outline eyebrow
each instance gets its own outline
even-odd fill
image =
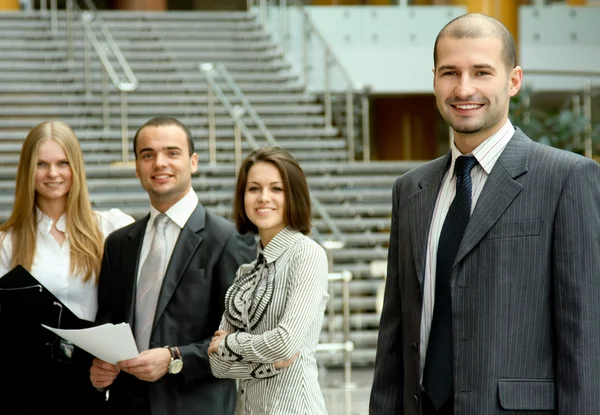
[[[69,161],[68,158],[65,157],[65,158],[55,160],[55,162],[60,162],[67,161],[67,162]],[[50,163],[48,160],[40,158],[37,159],[38,164],[39,162]]]
[[[260,183],[258,182],[253,181],[249,181],[247,182],[248,186],[250,184],[255,184],[260,185]],[[281,185],[284,183],[282,182],[277,181],[269,183],[271,185],[277,184]]]
[[[182,151],[182,149],[180,147],[176,146],[167,146],[162,148],[164,150],[177,150]],[[148,152],[152,152],[156,151],[155,149],[151,148],[143,148],[139,150],[139,153]]]
[[[472,66],[473,69],[487,69],[496,71],[494,67],[488,64],[477,64]],[[452,70],[456,70],[457,68],[456,66],[452,65],[442,65],[436,70],[439,71]]]

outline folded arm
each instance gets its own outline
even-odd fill
[[[290,262],[288,273],[289,292],[284,313],[274,329],[265,332],[261,334],[252,334],[240,331],[231,332],[221,343],[216,358],[227,361],[261,363],[271,364],[276,362],[290,359],[299,351],[305,339],[310,326],[323,311],[320,307],[323,297],[327,295],[327,279],[328,267],[326,255],[322,248],[312,243],[305,243],[299,249],[295,256]]]

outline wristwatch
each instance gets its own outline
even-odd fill
[[[183,368],[183,361],[180,353],[178,348],[170,346],[164,346],[170,351],[171,355],[171,361],[169,362],[168,371],[169,374],[177,374],[181,372]]]

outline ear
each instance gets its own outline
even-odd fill
[[[523,78],[523,69],[519,66],[515,66],[510,73],[509,78],[509,96],[512,97],[516,95],[519,91],[521,87]]]
[[[190,159],[191,166],[191,170],[192,174],[197,172],[198,166],[198,158],[197,153],[193,153]]]
[[[140,175],[138,169],[138,161],[136,158],[135,165],[135,174],[136,178],[140,179]]]
[[[435,68],[432,68],[433,78],[433,85],[434,93],[435,95],[436,82],[436,78],[435,74],[436,74]]]

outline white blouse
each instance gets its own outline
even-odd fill
[[[323,322],[325,306],[329,298],[327,291],[328,281],[328,263],[324,249],[306,236],[289,228],[283,228],[266,246],[252,263],[241,266],[225,297],[225,311],[220,328],[230,333],[220,344],[218,352],[209,356],[212,372],[216,377],[239,379],[239,384],[235,415],[257,415],[261,414],[278,415],[326,415],[325,404],[319,384],[315,352]],[[293,357],[297,352],[301,353],[291,366],[277,370],[272,363]]]
[[[70,246],[69,237],[66,231],[66,214],[61,215],[56,224],[56,228],[66,234],[62,247],[51,234],[53,220],[38,209],[37,210],[38,225],[34,260],[30,272],[37,280],[51,292],[78,317],[85,320],[94,321],[97,309],[97,286],[92,278],[87,282],[83,282],[82,275],[74,276],[70,274]],[[133,222],[133,218],[118,209],[112,209],[105,212],[96,212],[100,229],[105,237],[115,230]],[[10,233],[0,236],[3,240],[0,249],[0,278],[12,269],[12,240]]]

